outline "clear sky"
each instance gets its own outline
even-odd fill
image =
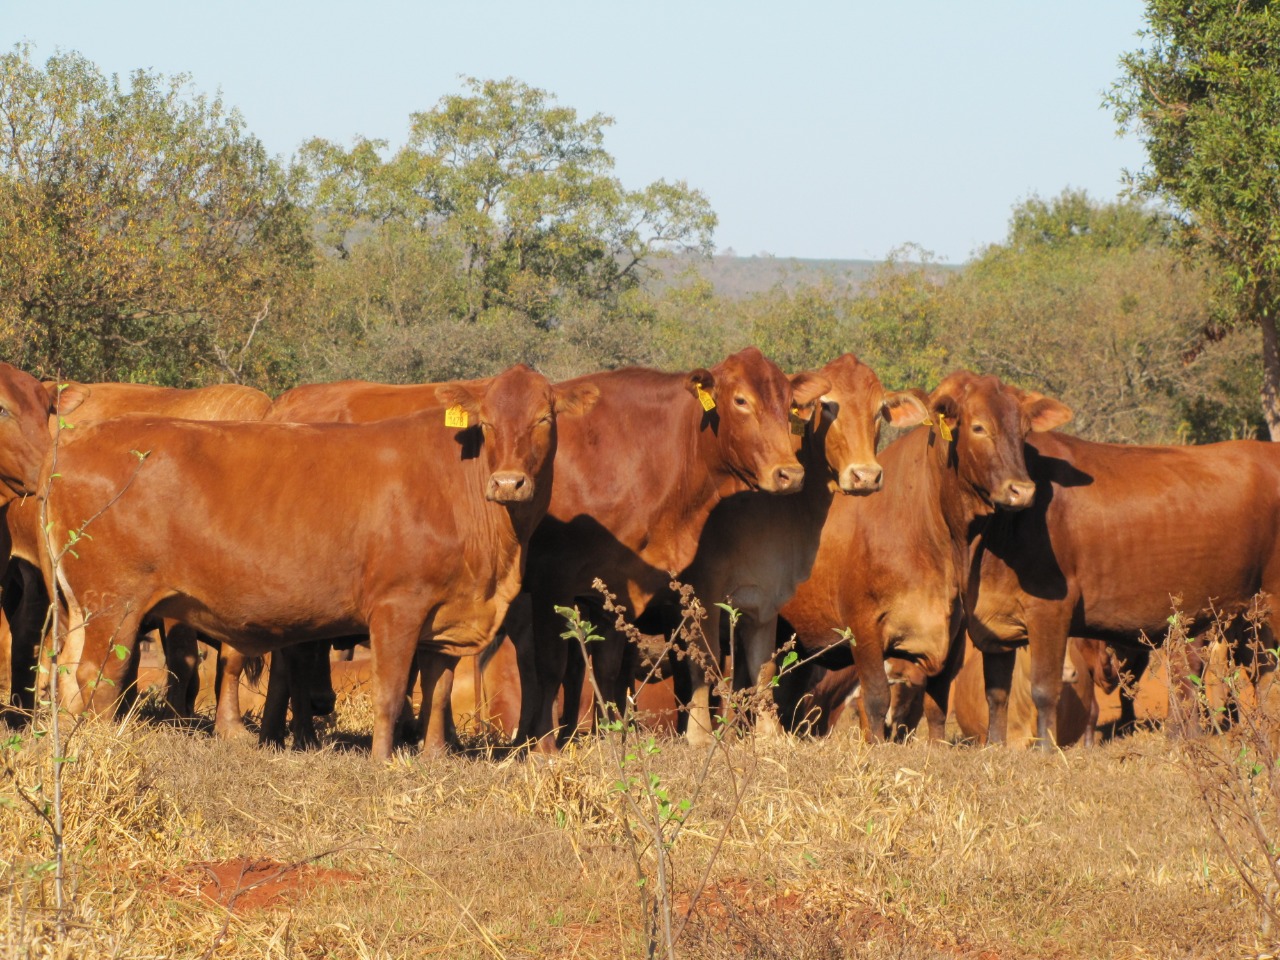
[[[77,50],[111,73],[146,67],[166,73],[187,72],[199,90],[222,93],[273,152],[287,157],[310,135],[348,143],[356,134],[402,143],[409,115],[462,88],[458,76],[513,77],[549,91],[581,114],[604,113],[616,119],[605,140],[623,184],[634,189],[658,178],[682,179],[705,192],[720,219],[715,244],[743,255],[878,259],[900,243],[915,242],[945,261],[961,262],[983,245],[1004,238],[1011,206],[1034,192],[1049,197],[1072,185],[1108,199],[1120,191],[1122,170],[1143,164],[1142,146],[1131,136],[1119,139],[1101,96],[1119,75],[1118,56],[1138,46],[1143,6],[1138,0],[949,0],[810,2],[806,0],[642,0],[638,2],[363,0],[0,0],[0,41],[34,43],[37,60],[60,48]]]

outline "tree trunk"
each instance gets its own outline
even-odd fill
[[[1275,318],[1273,312],[1269,310],[1260,311],[1259,322],[1263,337],[1263,377],[1261,391],[1262,408],[1271,440],[1280,440],[1280,342],[1278,342]]]

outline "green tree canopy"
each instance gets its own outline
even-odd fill
[[[0,330],[10,359],[36,372],[91,380],[144,378],[169,383],[247,376],[254,370],[248,343],[294,274],[308,264],[310,247],[304,222],[284,196],[282,173],[234,112],[225,110],[220,100],[187,93],[187,79],[138,71],[126,82],[105,75],[77,53],[59,53],[37,66],[26,47],[17,47],[0,58],[0,244]]]
[[[1164,198],[1180,212],[1179,234],[1189,250],[1214,265],[1217,322],[1206,330],[1213,337],[1221,327],[1257,323],[1263,334],[1262,408],[1273,439],[1280,439],[1280,348],[1277,344],[1276,318],[1280,297],[1280,3],[1263,0],[1147,0],[1145,46],[1122,57],[1123,75],[1108,98],[1122,127],[1136,130],[1146,146],[1149,164],[1132,176],[1133,187],[1144,194]]]
[[[512,79],[483,81],[467,78],[465,93],[443,97],[432,110],[412,114],[407,145],[385,158],[386,142],[359,138],[349,150],[319,138],[305,144],[298,161],[298,185],[305,203],[319,215],[330,243],[343,256],[360,233],[391,224],[411,225],[455,249],[465,281],[464,320],[474,321],[490,308],[515,309],[544,327],[555,326],[562,297],[606,301],[644,281],[653,255],[665,251],[697,251],[709,255],[716,219],[705,197],[682,182],[657,181],[639,190],[626,190],[612,174],[613,160],[603,146],[603,134],[613,120],[599,114],[584,119],[549,93]]]

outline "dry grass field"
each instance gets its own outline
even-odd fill
[[[17,791],[36,801],[51,790],[48,740],[13,739],[4,750],[0,850],[6,897],[0,909],[0,955],[7,957],[373,958],[377,957],[632,958],[648,952],[640,893],[656,891],[652,857],[641,848],[638,868],[649,876],[642,891],[632,841],[645,825],[624,806],[616,757],[653,788],[630,791],[644,803],[656,791],[693,802],[670,853],[677,956],[785,958],[1241,957],[1263,955],[1276,944],[1208,821],[1183,748],[1150,731],[1094,749],[1045,753],[925,744],[870,746],[845,733],[823,741],[738,739],[703,754],[680,741],[635,739],[618,755],[616,739],[588,739],[558,759],[401,756],[385,766],[367,756],[371,713],[358,695],[344,703],[316,753],[273,752],[144,719],[86,725],[73,734],[64,783],[70,908],[63,939],[54,936],[49,830]]]

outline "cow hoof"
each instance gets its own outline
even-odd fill
[[[258,739],[242,724],[244,723],[215,725],[215,735],[217,739],[228,741],[252,741]]]

